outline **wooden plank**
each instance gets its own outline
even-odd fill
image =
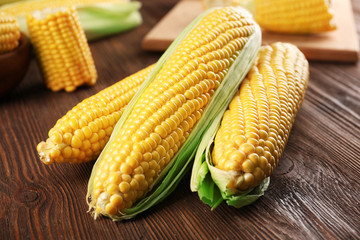
[[[269,188],[261,198],[251,205],[238,209],[230,207],[223,203],[213,210],[199,200],[198,196],[189,189],[190,171],[172,193],[162,202],[132,220],[117,222],[105,217],[99,217],[96,221],[88,211],[86,199],[87,185],[94,162],[82,164],[63,164],[45,165],[38,158],[36,146],[39,141],[46,139],[49,130],[61,116],[82,100],[113,84],[121,79],[157,61],[161,52],[145,52],[140,46],[143,37],[179,0],[140,0],[142,4],[141,12],[144,20],[142,25],[128,32],[90,43],[99,78],[95,86],[82,87],[71,93],[50,91],[45,87],[40,69],[34,55],[25,78],[16,89],[0,102],[0,239],[98,239],[264,239],[268,240],[289,239],[299,240],[318,239],[359,239],[360,233],[360,180],[359,148],[360,144],[360,61],[356,64],[348,64],[310,61],[311,78],[304,101],[298,113],[283,155],[272,176]],[[353,0],[355,19],[360,35],[360,1]]]
[[[359,45],[353,13],[350,0],[333,0],[334,8],[335,21],[337,25],[337,30],[331,32],[318,34],[306,35],[297,35],[279,34],[263,31],[263,44],[266,44],[279,41],[292,43],[298,46],[304,53],[308,59],[313,60],[331,61],[352,62],[357,62],[359,55]],[[201,1],[191,0],[186,1],[181,1],[165,16],[158,23],[144,38],[142,44],[143,49],[154,51],[164,51],[171,43],[191,21],[203,11]]]
[[[143,49],[147,50],[160,51],[164,51],[189,23],[199,15],[203,10],[202,6],[200,1],[190,0],[181,1],[165,15],[149,33],[145,37],[142,42]]]

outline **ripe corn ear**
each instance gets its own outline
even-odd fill
[[[335,23],[334,23],[330,0],[304,0],[300,1],[294,0],[255,0],[255,19],[263,29],[275,32],[295,34],[305,34],[331,31],[337,28]]]
[[[19,40],[21,35],[20,30],[20,28],[15,17],[12,16],[3,12],[0,12],[0,54],[14,50],[19,44]]]
[[[99,215],[106,215],[115,220],[130,218],[154,205],[169,194],[184,173],[194,153],[201,136],[207,125],[223,106],[230,100],[241,80],[250,67],[260,44],[260,30],[248,13],[243,10],[229,7],[208,11],[202,15],[185,30],[161,58],[148,79],[132,101],[119,121],[107,145],[101,154],[94,167],[89,183],[88,197],[90,201],[89,205],[95,214],[95,218]],[[144,198],[153,186],[157,186],[150,195]]]
[[[54,127],[50,129],[47,140],[39,143],[37,148],[41,161],[46,164],[59,163],[81,163],[90,161],[96,159],[108,141],[115,125],[123,113],[125,108],[153,68],[152,65],[122,80],[92,96],[84,100],[78,104],[57,121]]]
[[[63,89],[68,92],[73,92],[79,85],[92,85],[96,83],[97,75],[95,66],[85,34],[81,27],[77,13],[74,7],[68,7],[70,8],[46,9],[42,11],[35,11],[34,13],[27,15],[27,22],[31,41],[34,45],[47,87],[53,91],[58,91]]]
[[[199,148],[193,169],[192,178],[192,190],[197,191],[204,186],[199,187],[205,178],[198,169],[206,168],[210,170],[212,179],[220,190],[222,198],[228,201],[229,205],[240,207],[249,203],[244,196],[257,187],[269,177],[278,163],[286,145],[293,122],[304,98],[309,76],[309,68],[308,63],[303,54],[293,45],[286,43],[275,43],[269,46],[262,47],[255,63],[242,83],[238,92],[230,103],[229,108],[224,114],[219,130],[217,130],[220,120],[214,122],[213,126],[209,128],[208,136],[203,138],[204,145]],[[206,161],[202,163],[200,159],[205,150]],[[215,207],[219,203],[219,199],[208,205]],[[216,139],[212,145],[212,138]],[[213,188],[207,183],[207,187]],[[212,199],[208,196],[203,198]]]
[[[236,188],[240,190],[245,190],[257,186],[272,173],[283,152],[295,117],[304,97],[308,79],[308,64],[303,55],[293,45],[277,43],[260,50],[258,61],[257,61],[242,84],[239,91],[230,104],[228,112],[226,111],[219,130],[216,136],[212,156],[214,166],[225,171],[237,171],[240,175],[229,181],[228,188]]]

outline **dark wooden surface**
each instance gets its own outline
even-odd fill
[[[33,59],[24,80],[10,96],[0,101],[0,239],[360,239],[360,160],[359,156],[360,140],[360,62],[355,64],[310,62],[311,76],[305,100],[294,124],[283,158],[271,178],[271,184],[265,195],[252,205],[241,209],[236,209],[222,204],[214,212],[199,200],[196,194],[189,191],[189,173],[182,181],[176,190],[163,202],[132,220],[121,222],[113,222],[107,218],[99,218],[96,222],[88,212],[85,198],[88,180],[93,164],[46,166],[39,161],[36,150],[37,143],[47,137],[48,131],[58,119],[81,100],[154,62],[160,57],[160,53],[145,52],[140,47],[142,38],[174,5],[177,1],[144,1],[141,12],[145,21],[140,27],[125,33],[95,42],[90,45],[99,75],[98,83],[93,87],[81,88],[73,93],[51,92],[45,88],[38,67]],[[352,0],[358,33],[360,36],[360,1]]]

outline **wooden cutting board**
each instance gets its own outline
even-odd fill
[[[356,62],[359,57],[359,43],[357,34],[350,0],[333,0],[333,4],[335,19],[337,26],[337,30],[331,32],[312,35],[295,35],[277,34],[263,31],[263,44],[267,44],[278,41],[289,42],[297,45],[309,60],[335,61],[348,62]],[[182,0],[165,16],[161,20],[144,38],[142,44],[143,49],[154,51],[164,51],[189,23],[199,15],[203,10],[200,0]]]

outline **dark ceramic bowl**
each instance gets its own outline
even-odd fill
[[[20,83],[27,71],[29,65],[30,59],[30,41],[22,32],[19,45],[15,50],[6,53],[0,54],[0,96],[4,96],[11,91]]]

